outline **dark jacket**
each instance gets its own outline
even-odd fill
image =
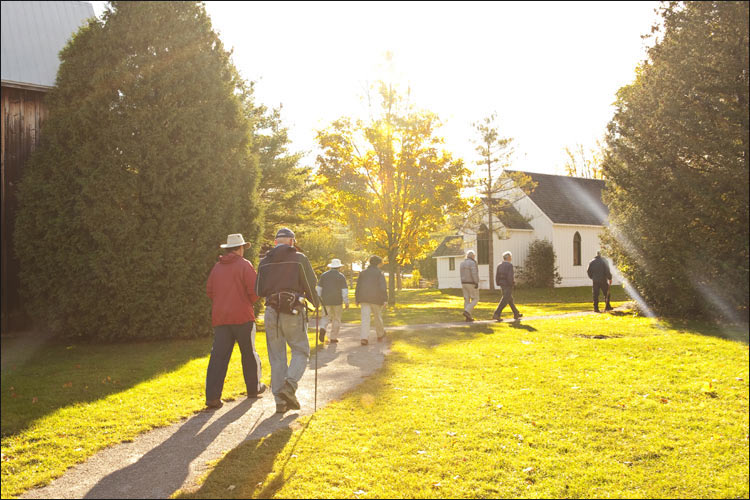
[[[383,272],[376,266],[370,265],[366,270],[361,272],[358,279],[355,291],[355,301],[358,303],[383,304],[388,301],[388,295],[386,283]]]
[[[496,285],[503,287],[513,286],[514,282],[514,268],[512,264],[507,261],[503,261],[497,268],[495,280],[496,280]]]
[[[613,278],[607,261],[599,256],[598,256],[590,261],[587,271],[589,278],[596,282],[600,282],[610,280]]]
[[[317,307],[319,303],[315,288],[317,284],[315,273],[307,257],[291,246],[283,244],[275,247],[260,261],[258,268],[258,275],[256,283],[256,295],[266,297],[282,291],[292,291],[302,294]]]
[[[319,281],[319,285],[322,290],[321,297],[324,305],[343,305],[342,289],[348,289],[348,285],[345,276],[336,269],[331,269],[322,274]]]

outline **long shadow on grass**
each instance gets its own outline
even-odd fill
[[[747,325],[723,325],[715,324],[699,321],[692,321],[686,320],[665,318],[660,320],[661,323],[670,328],[677,330],[688,330],[692,333],[699,333],[699,334],[748,344],[750,339],[750,330]]]
[[[292,428],[283,428],[264,438],[249,441],[235,448],[222,458],[205,480],[199,490],[189,493],[178,495],[177,498],[272,498],[296,472],[287,472],[287,466],[292,458],[297,444],[314,416],[303,425],[293,445],[286,453],[283,462],[279,462],[279,455],[284,450],[293,434]],[[271,475],[277,462],[281,464],[275,474]],[[236,485],[232,490],[227,491],[227,485]],[[257,434],[253,432],[249,437]]]
[[[65,406],[95,401],[120,392],[163,373],[169,372],[191,360],[209,355],[211,347],[212,338],[112,344],[82,344],[64,343],[49,338],[29,336],[28,337],[2,338],[2,377],[1,402],[3,408],[0,427],[3,436],[13,435],[25,429],[35,421]]]
[[[84,498],[167,498],[181,487],[189,472],[191,462],[203,452],[228,425],[242,417],[251,407],[255,401],[246,399],[204,428],[214,413],[205,411],[191,418],[167,440],[144,455],[135,463],[112,473],[102,479],[86,494]]]

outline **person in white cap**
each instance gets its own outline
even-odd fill
[[[460,276],[462,285],[464,300],[464,308],[463,312],[466,322],[474,322],[472,314],[473,309],[479,301],[479,273],[478,266],[475,260],[475,254],[473,250],[467,250],[465,259],[460,265]]]
[[[251,263],[243,257],[244,251],[251,245],[245,242],[242,234],[229,234],[226,244],[219,245],[225,252],[214,266],[209,276],[206,287],[207,294],[212,302],[212,324],[214,331],[214,340],[206,375],[206,405],[210,408],[222,407],[221,396],[228,366],[235,342],[239,344],[243,371],[248,398],[257,398],[266,390],[266,386],[260,382],[261,374],[261,362],[255,347],[256,326],[253,305],[259,298],[255,292],[256,272]]]
[[[325,342],[326,326],[330,323],[330,330],[329,343],[337,343],[342,317],[344,307],[349,308],[348,285],[345,277],[339,270],[343,265],[339,259],[335,258],[327,265],[330,269],[321,275],[316,290],[321,298],[324,306],[324,315],[321,321],[319,337],[320,342]]]

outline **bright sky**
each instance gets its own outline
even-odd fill
[[[362,97],[368,84],[382,78],[410,85],[415,105],[436,112],[445,124],[440,133],[446,140],[446,148],[470,164],[475,158],[471,123],[497,111],[501,135],[515,138],[516,154],[512,169],[561,174],[565,160],[564,147],[580,143],[589,148],[603,134],[612,114],[616,90],[633,80],[635,67],[646,55],[646,43],[641,38],[659,18],[654,12],[659,2],[240,2],[210,1],[205,3],[214,26],[228,49],[234,47],[233,60],[245,79],[255,80],[257,100],[271,107],[283,104],[282,118],[289,129],[293,150],[307,153],[304,163],[313,166],[316,153],[315,132],[342,116],[365,116],[366,108]],[[105,2],[93,1],[95,12],[101,15]],[[394,53],[393,65],[384,64],[387,51]]]

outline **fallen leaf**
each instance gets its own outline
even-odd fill
[[[74,366],[78,369],[82,368],[81,367],[81,365],[79,364],[77,364]]]
[[[450,431],[446,433],[448,436],[452,436],[451,437],[456,435],[456,432],[450,432]]]
[[[441,483],[442,482],[438,482],[431,485],[435,488],[438,488],[442,486]]]
[[[502,404],[498,404],[496,407],[496,408],[501,409],[503,408],[503,405]]]
[[[234,485],[229,485],[227,489],[230,490],[234,490],[236,486]]]
[[[415,433],[419,435],[420,434],[422,433],[418,430],[415,430]]]
[[[660,401],[661,403],[666,404],[670,401],[669,400],[665,398],[661,398]]]
[[[31,404],[34,404],[38,402],[38,398],[37,397],[33,397],[31,402],[33,403]]]
[[[81,447],[77,448],[73,451],[80,452],[78,451],[83,451],[83,448]]]
[[[457,475],[452,478],[455,480],[456,480],[460,478],[460,477],[461,476]]]
[[[424,450],[420,450],[416,453],[421,454],[426,454],[426,451]]]
[[[527,345],[532,344],[532,342],[530,341],[522,340],[521,342],[522,344]]]
[[[9,389],[9,391],[13,392],[15,389],[12,385]]]
[[[534,467],[528,467],[522,470],[524,471],[522,472],[527,473],[532,472],[534,469]]]
[[[361,490],[354,491],[354,494],[357,495],[362,495],[367,493],[365,491],[360,489]]]
[[[62,387],[67,388],[73,387],[72,386],[72,381],[70,381],[62,385]]]

